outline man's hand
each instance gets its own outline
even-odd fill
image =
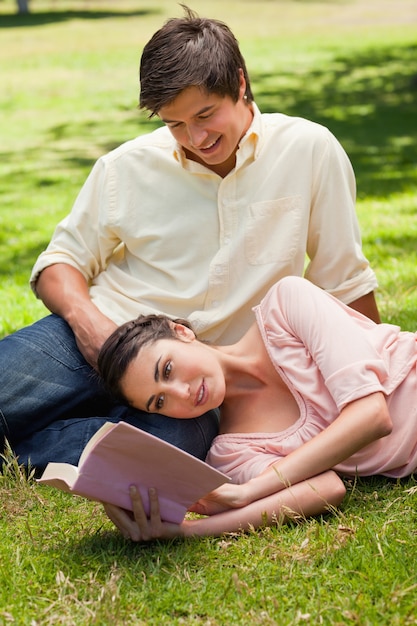
[[[104,342],[116,327],[115,323],[99,311],[90,298],[88,282],[78,269],[64,263],[58,263],[45,268],[37,278],[36,289],[38,295],[50,311],[59,315],[68,323],[74,333],[79,350],[90,365],[95,368],[99,351]]]
[[[95,305],[91,303],[86,306],[72,321],[71,327],[75,336],[78,348],[88,363],[94,368],[96,368],[98,354],[103,344],[110,335],[116,328],[116,324],[100,312]]]

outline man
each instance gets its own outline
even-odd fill
[[[308,121],[279,114],[262,115],[254,103],[247,70],[235,38],[227,26],[213,19],[201,19],[186,8],[185,18],[171,19],[150,39],[142,54],[140,105],[165,123],[164,127],[126,143],[98,160],[67,218],[59,224],[49,246],[38,258],[32,273],[32,288],[54,314],[0,342],[0,361],[4,375],[0,406],[4,433],[24,462],[29,457],[39,469],[49,460],[76,462],[87,440],[106,419],[125,419],[203,458],[217,427],[213,414],[182,422],[144,413],[110,402],[93,371],[99,349],[116,325],[145,312],[163,312],[173,317],[188,317],[200,338],[222,343],[233,342],[243,334],[253,319],[251,310],[275,281],[287,274],[303,275],[306,253],[310,259],[304,276],[375,320],[379,320],[373,292],[377,281],[361,250],[360,236],[354,207],[355,183],[351,165],[341,146],[327,129]]]

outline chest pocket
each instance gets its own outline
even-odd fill
[[[249,206],[245,236],[245,253],[248,264],[257,265],[272,263],[287,263],[295,257],[298,249],[302,230],[304,226],[302,216],[302,196],[292,196],[275,200],[256,203]]]

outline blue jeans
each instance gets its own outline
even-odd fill
[[[78,349],[71,329],[63,319],[56,315],[51,315],[0,340],[0,441],[6,437],[21,463],[36,468],[39,474],[49,461],[77,464],[85,444],[106,421],[117,422],[122,420],[163,439],[199,458],[204,459],[212,440],[218,431],[218,411],[211,411],[199,418],[182,420],[139,411],[113,401],[105,392],[98,376],[85,360]]]

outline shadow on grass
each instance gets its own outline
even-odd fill
[[[84,19],[93,20],[122,17],[137,17],[160,13],[159,9],[144,9],[132,11],[102,10],[50,11],[24,14],[0,15],[0,28],[13,28],[33,26],[41,26],[47,24],[65,22],[77,19]]]
[[[113,530],[105,530],[89,535],[85,535],[80,538],[75,535],[69,539],[68,546],[69,553],[74,554],[76,561],[77,559],[76,554],[82,555],[89,554],[104,554],[106,558],[116,554],[122,559],[129,563],[131,561],[136,562],[141,555],[145,560],[149,559],[154,560],[157,553],[160,558],[168,555],[180,559],[184,554],[187,549],[187,543],[193,544],[194,548],[200,544],[204,550],[204,544],[208,542],[204,538],[188,539],[178,538],[164,541],[134,542],[125,539],[116,528]]]
[[[253,75],[253,80],[257,103],[264,112],[277,111],[310,119],[327,126],[337,137],[348,153],[356,172],[359,196],[386,197],[391,194],[403,192],[412,187],[417,188],[417,159],[417,45],[373,49],[349,56],[337,56],[322,69],[318,68],[306,72]]]
[[[50,544],[49,553],[59,553],[59,559],[71,577],[76,573],[82,576],[90,572],[93,564],[97,572],[101,571],[105,572],[116,563],[118,569],[135,577],[140,572],[145,571],[150,575],[160,575],[163,579],[177,572],[179,567],[188,565],[190,558],[193,562],[202,564],[210,560],[210,554],[216,551],[217,538],[174,539],[165,541],[151,541],[144,543],[137,543],[124,539],[118,530],[103,530],[80,536],[77,531],[64,537],[57,532]]]
[[[310,119],[326,126],[334,133],[346,150],[353,164],[357,178],[358,196],[381,198],[417,188],[417,45],[402,46],[373,49],[348,56],[336,56],[322,68],[293,69],[262,74],[253,72],[252,79],[256,102],[263,112],[281,112]],[[158,124],[139,116],[134,108],[130,114],[124,111],[124,120],[115,124],[112,118],[114,110],[110,103],[108,116],[78,124],[69,120],[67,125],[49,129],[44,143],[55,144],[59,151],[59,142],[66,138],[91,137],[91,142],[103,153],[122,142],[124,137],[152,131]],[[79,155],[67,151],[63,165],[66,169],[72,162],[74,167],[79,166]],[[15,155],[2,154],[4,159],[13,159]]]

